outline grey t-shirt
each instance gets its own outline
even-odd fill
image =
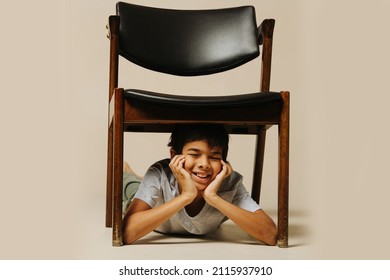
[[[149,168],[145,176],[135,197],[146,202],[152,208],[159,206],[179,196],[178,184],[169,167],[169,159],[165,159],[156,163]],[[155,230],[163,233],[188,234],[189,233],[199,235],[205,234],[214,230],[220,226],[227,219],[225,215],[215,208],[206,203],[201,211],[194,217],[189,216],[183,208],[168,220]],[[238,173],[234,171],[230,176],[223,181],[219,189],[218,194],[223,199],[251,212],[261,209],[261,207],[252,199],[242,183],[242,176]]]

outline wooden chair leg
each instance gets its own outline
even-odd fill
[[[278,241],[277,243],[279,247],[284,248],[288,247],[288,206],[289,186],[288,188],[289,180],[289,92],[282,92],[283,107],[279,127],[279,175],[278,198]]]
[[[122,195],[123,173],[123,139],[124,135],[123,126],[123,89],[116,89],[113,98],[114,106],[113,129],[113,173],[114,179],[113,202],[113,246],[122,246]]]
[[[253,180],[251,195],[252,199],[253,198],[258,204],[260,200],[261,187],[262,177],[263,168],[264,156],[265,147],[266,135],[266,130],[264,126],[262,126],[261,128],[260,126],[257,136],[257,141],[255,155],[254,173]]]
[[[106,193],[106,218],[105,216],[106,227],[112,227],[112,201],[113,179],[113,173],[112,175],[113,169],[113,138],[113,127],[111,123],[112,122],[110,122],[108,130],[108,140],[107,161],[107,172]]]

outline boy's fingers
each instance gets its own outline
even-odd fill
[[[174,156],[170,162],[170,165],[174,167],[176,166],[180,166],[182,161],[184,157],[183,155],[178,155]]]
[[[222,166],[222,171],[226,173],[223,175],[227,176],[231,174],[233,170],[231,164],[228,162],[224,162],[226,161],[221,160]]]
[[[184,169],[185,157],[184,155],[175,155],[172,159],[169,165],[173,173],[178,180],[179,178],[183,179],[187,178],[188,174],[188,172]]]

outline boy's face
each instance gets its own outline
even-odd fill
[[[200,141],[196,141],[185,144],[181,153],[186,156],[185,158],[184,169],[189,173],[197,188],[201,191],[205,189],[215,178],[221,170],[222,166],[221,159],[222,161],[222,147],[214,147],[210,148],[207,141],[202,140]]]

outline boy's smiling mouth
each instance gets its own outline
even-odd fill
[[[208,174],[202,174],[194,172],[193,174],[198,177],[202,179],[210,177],[210,175]]]
[[[192,172],[193,178],[194,181],[197,182],[201,184],[205,184],[209,183],[209,182],[211,175],[211,174],[199,172]]]

